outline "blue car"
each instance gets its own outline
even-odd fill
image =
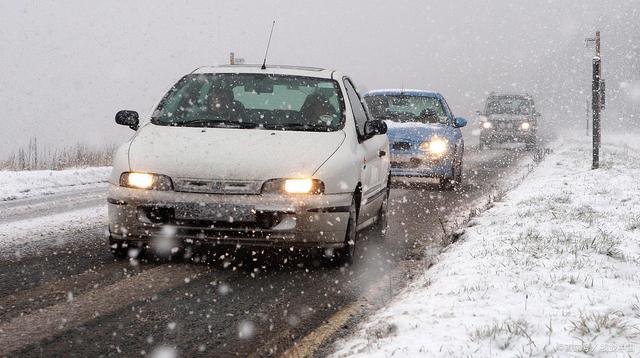
[[[391,175],[399,177],[419,177],[438,178],[442,189],[451,190],[457,187],[461,183],[463,162],[464,142],[460,128],[466,126],[467,120],[454,116],[446,101],[442,95],[436,92],[420,90],[375,90],[365,94],[364,98],[373,117],[383,120],[387,123],[391,157]]]

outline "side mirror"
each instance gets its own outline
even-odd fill
[[[483,114],[483,112],[479,110],[475,111],[475,114],[478,116],[482,116]]]
[[[139,125],[139,116],[136,111],[126,110],[122,110],[116,113],[115,119],[116,123],[121,125],[125,125],[134,130],[137,130]]]
[[[467,120],[461,117],[456,117],[454,120],[453,126],[456,128],[460,128],[466,126],[467,124]]]
[[[385,122],[380,120],[370,120],[365,123],[365,134],[368,136],[372,135],[385,134],[387,133],[387,126]]]

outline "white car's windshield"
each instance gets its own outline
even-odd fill
[[[401,122],[443,123],[447,122],[447,116],[440,100],[433,97],[402,95],[378,95],[374,96],[367,96],[365,100],[372,115],[376,118]]]
[[[159,125],[209,127],[244,128],[256,128],[290,130],[335,131],[343,126],[343,100],[337,82],[332,80],[297,76],[265,74],[194,74],[183,77],[165,96],[152,116],[152,123]]]

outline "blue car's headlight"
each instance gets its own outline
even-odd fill
[[[446,155],[449,149],[448,141],[444,138],[437,137],[433,137],[430,141],[425,141],[420,145],[420,149],[430,154],[435,157],[440,157]]]

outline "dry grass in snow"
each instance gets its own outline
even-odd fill
[[[485,213],[470,222],[461,240],[451,246],[438,259],[437,263],[390,304],[365,322],[352,338],[339,342],[335,356],[388,357],[392,356],[495,357],[564,356],[640,356],[640,179],[640,147],[635,136],[605,136],[601,170],[590,170],[591,143],[585,138],[566,137],[553,145],[554,151],[523,183]]]

